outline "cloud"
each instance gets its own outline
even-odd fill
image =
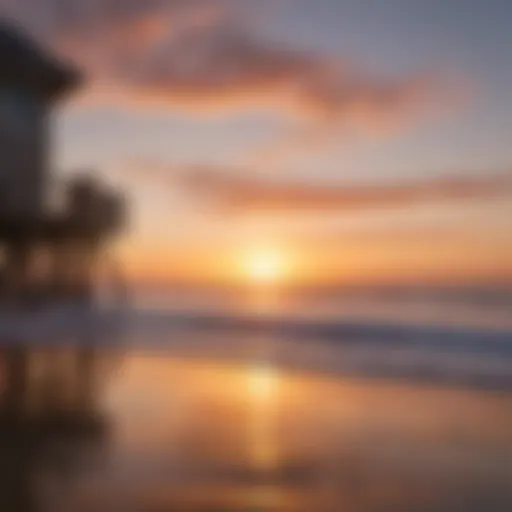
[[[32,30],[84,63],[95,79],[118,85],[116,92],[123,90],[125,98],[154,102],[171,107],[194,111],[258,110],[264,108],[286,115],[300,116],[330,124],[341,123],[376,126],[409,112],[428,101],[436,87],[432,77],[416,76],[393,80],[381,80],[371,77],[349,61],[275,43],[257,35],[249,23],[234,13],[234,3],[226,0],[81,0],[40,0],[34,9],[34,2],[25,0],[3,0],[4,8]]]
[[[221,13],[221,0],[41,0],[36,3],[31,0],[0,0],[0,12],[5,16],[21,24],[38,39],[44,42],[59,54],[74,60],[84,68],[93,86],[96,82],[116,82],[122,79],[121,71],[130,68],[140,68],[158,46],[166,44],[182,32],[203,27],[214,22]]]
[[[116,58],[106,77],[116,85],[116,97],[133,105],[140,104],[172,109],[195,115],[225,115],[243,113],[262,113],[292,120],[294,124],[288,133],[264,152],[267,157],[276,152],[285,153],[303,146],[320,146],[331,137],[346,133],[383,133],[419,120],[432,113],[436,104],[445,105],[448,94],[438,77],[423,75],[393,79],[380,79],[370,76],[350,61],[287,47],[261,39],[231,24],[221,23],[182,30],[148,47],[137,55],[133,52]]]
[[[177,190],[206,205],[223,211],[239,213],[250,212],[320,212],[368,210],[386,208],[401,208],[423,203],[474,200],[512,196],[512,172],[498,172],[483,174],[452,175],[448,174],[436,178],[392,183],[367,185],[331,183],[310,183],[303,181],[264,178],[252,175],[244,168],[227,169],[213,166],[184,166],[156,162],[150,159],[132,159],[119,165],[118,174],[139,183],[157,187],[162,190],[168,189]]]
[[[154,100],[170,106],[193,110],[250,110],[271,109],[282,114],[305,117],[330,123],[343,121],[370,124],[399,115],[423,102],[431,92],[429,81],[416,78],[390,83],[383,83],[365,78],[346,64],[332,62],[317,55],[264,43],[246,34],[222,26],[207,30],[193,31],[156,48],[146,55],[140,66],[129,64],[126,68],[118,70],[120,77],[132,93],[147,95]]]
[[[3,9],[63,55],[74,60],[85,70],[91,84],[78,98],[77,102],[88,106],[92,103],[114,106],[167,109],[195,116],[264,113],[284,119],[286,128],[269,143],[255,148],[243,157],[243,165],[266,166],[280,164],[291,157],[296,158],[306,152],[320,152],[327,146],[358,137],[395,134],[453,107],[460,95],[460,86],[435,73],[427,72],[401,77],[379,77],[347,57],[328,55],[276,42],[263,35],[245,13],[248,6],[257,4],[248,0],[88,0],[0,0]],[[257,0],[258,9],[268,8],[272,3]]]
[[[18,21],[38,35],[49,36],[52,32],[57,35],[68,34],[74,34],[78,37],[95,34],[104,35],[110,32],[135,26],[140,22],[158,15],[163,16],[167,13],[174,13],[186,8],[188,4],[199,5],[201,0],[135,0],[89,0],[85,2],[81,0],[42,0],[35,2],[31,0],[0,0],[0,9],[3,15]],[[88,43],[95,44],[93,40]],[[205,4],[206,0],[200,3]]]
[[[185,191],[225,211],[241,212],[336,211],[408,207],[415,204],[444,201],[473,200],[483,199],[512,193],[512,174],[496,174],[491,176],[469,177],[445,177],[415,182],[386,185],[358,186],[327,184],[323,185],[282,181],[242,178],[224,173],[216,169],[198,168],[179,174],[174,174]]]

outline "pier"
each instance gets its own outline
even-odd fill
[[[125,208],[123,195],[96,177],[95,173],[77,172],[58,190],[59,198],[55,188],[57,180],[50,166],[51,141],[50,120],[54,108],[84,81],[79,71],[47,54],[18,29],[6,24],[0,26],[0,164],[0,302],[4,305],[24,308],[57,300],[92,300],[92,271],[108,241],[120,231],[125,221]]]
[[[102,260],[104,251],[125,224],[125,203],[123,195],[99,179],[101,172],[77,172],[60,187],[58,202],[55,198],[57,178],[50,164],[51,143],[50,120],[54,108],[85,81],[76,69],[50,55],[29,38],[22,30],[7,23],[0,23],[0,313],[5,321],[20,317],[27,328],[40,312],[57,305],[74,304],[86,308],[95,304],[94,284],[95,268]],[[38,339],[29,341],[18,335],[0,336],[0,434],[3,457],[1,466],[0,509],[5,510],[32,510],[30,474],[33,463],[42,461],[40,454],[52,442],[96,440],[105,435],[107,424],[97,401],[97,389],[104,374],[103,358],[84,332],[77,332],[77,337],[67,346],[68,340],[54,340],[56,346],[38,345]]]

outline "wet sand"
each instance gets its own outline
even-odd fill
[[[9,446],[10,457],[4,457],[2,472],[10,477],[10,485],[4,476],[1,510],[17,510],[88,511],[308,511],[507,511],[512,510],[512,396],[506,393],[434,387],[386,381],[347,379],[315,373],[285,371],[263,363],[245,364],[173,356],[172,351],[152,353],[136,350],[123,354],[94,353],[101,368],[94,390],[94,415],[105,423],[101,433],[52,432],[49,427],[30,445],[18,434],[2,435],[4,446]]]

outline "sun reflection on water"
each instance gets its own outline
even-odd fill
[[[278,457],[275,433],[276,419],[276,411],[279,383],[279,376],[276,369],[266,363],[260,363],[252,366],[248,369],[248,389],[250,413],[249,424],[249,443],[251,460],[257,469],[266,470],[271,469],[276,466]]]

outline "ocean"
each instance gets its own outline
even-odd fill
[[[243,292],[210,292],[184,291],[147,294],[136,299],[129,323],[129,338],[136,345],[142,337],[148,346],[172,348],[177,354],[231,360],[263,361],[281,367],[329,374],[426,381],[433,383],[507,389],[512,385],[512,294],[502,292],[486,293],[436,293],[392,291],[338,293],[282,294],[274,290],[263,289]]]
[[[24,435],[4,428],[0,486],[1,510],[243,512],[504,511],[512,510],[512,325],[507,294],[438,297],[407,293],[286,296],[265,289],[252,294],[179,290],[141,294],[121,309],[107,309],[95,320],[67,312],[32,325],[31,335],[42,334],[44,324],[54,330],[44,343],[23,345],[13,342],[4,346],[0,360],[6,376],[26,360],[33,384],[23,387],[30,400],[16,387],[15,404],[29,403],[33,427]],[[58,330],[68,341],[55,342]],[[73,342],[72,333],[81,333]],[[55,321],[65,316],[69,322]]]

